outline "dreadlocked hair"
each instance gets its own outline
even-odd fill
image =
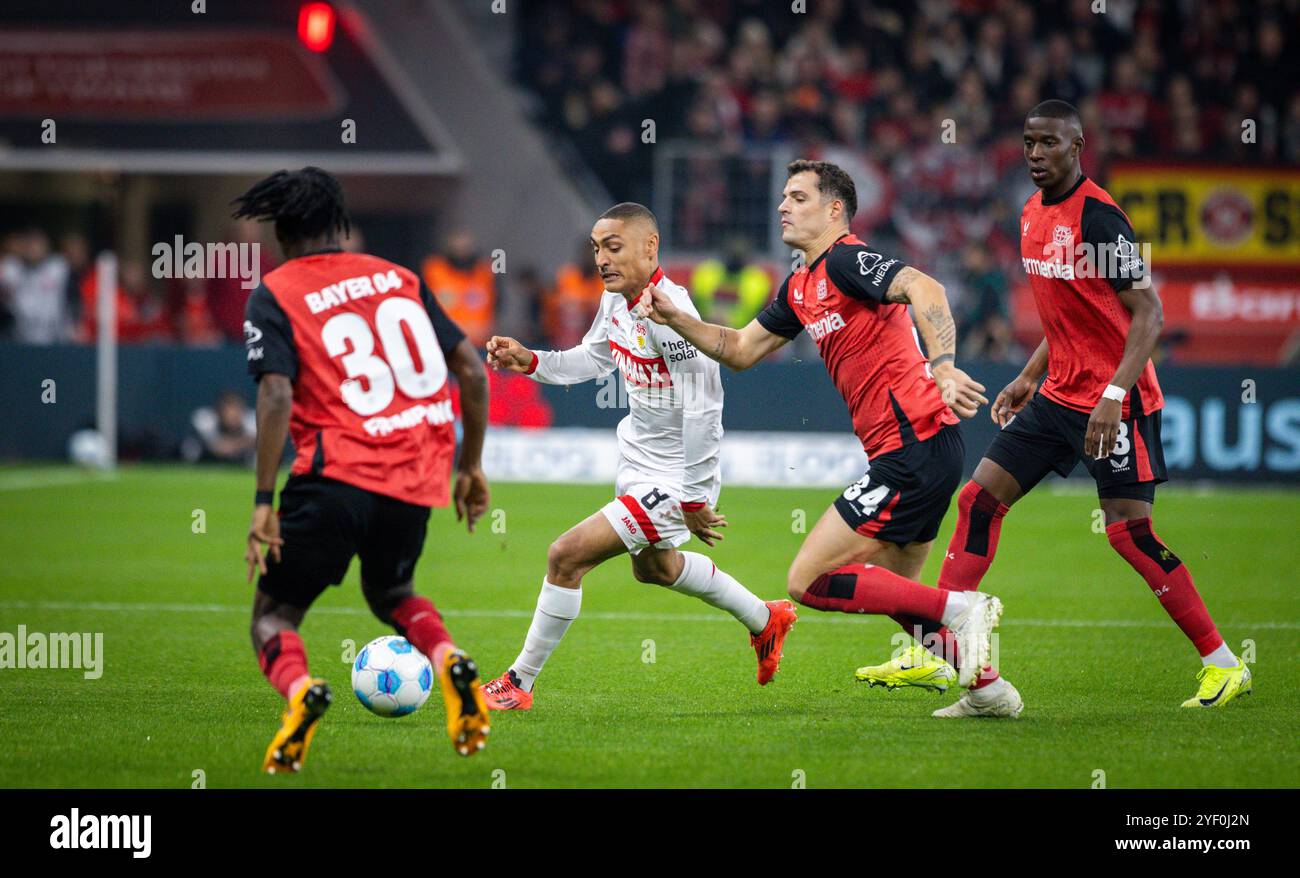
[[[346,236],[351,228],[341,186],[335,178],[319,168],[310,166],[294,172],[281,170],[258,182],[231,203],[237,206],[232,216],[237,219],[246,218],[262,221],[274,221],[277,238],[282,241],[296,241],[341,232]]]

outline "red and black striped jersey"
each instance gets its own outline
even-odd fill
[[[805,328],[818,347],[831,378],[848,405],[856,434],[870,458],[931,437],[946,425],[958,423],[958,418],[943,400],[922,350],[906,304],[885,302],[884,297],[896,275],[907,266],[902,260],[876,252],[855,236],[846,233],[812,263],[789,275],[775,299],[757,318],[766,331],[792,339]]]
[[[1041,190],[1030,198],[1022,211],[1021,255],[1045,333],[1049,351],[1048,375],[1040,390],[1044,396],[1071,409],[1091,413],[1110,382],[1122,358],[1132,315],[1117,295],[1138,283],[1148,282],[1130,221],[1105,190],[1083,175],[1071,190],[1058,199],[1044,201]],[[1160,409],[1164,402],[1153,364],[1148,360],[1136,383],[1124,400],[1122,418],[1138,417]]]
[[[456,443],[446,357],[464,336],[412,271],[377,257],[332,250],[293,258],[264,276],[263,283],[249,296],[244,327],[249,371],[258,379],[271,371],[290,377],[294,390],[290,429],[296,452],[292,473],[315,473],[415,505],[440,507],[449,501],[449,478]]]

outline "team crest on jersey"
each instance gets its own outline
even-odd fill
[[[648,332],[646,325],[639,322],[634,325],[636,339],[638,346],[642,348],[646,347],[646,339]]]
[[[824,300],[828,294],[827,283],[826,278],[819,278],[817,285],[817,297],[818,301]]]
[[[1073,240],[1073,229],[1067,225],[1057,225],[1054,230],[1053,237],[1053,243],[1059,245],[1070,245]]]

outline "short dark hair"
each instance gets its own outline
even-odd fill
[[[801,172],[810,171],[818,175],[818,189],[822,196],[828,196],[841,199],[844,203],[846,214],[846,220],[851,220],[856,213],[858,204],[855,185],[850,175],[838,166],[830,162],[804,159],[798,159],[787,164],[787,179]]]
[[[235,219],[244,218],[274,222],[277,239],[285,242],[304,240],[324,235],[336,236],[340,231],[346,235],[351,228],[341,186],[335,178],[318,167],[309,166],[293,172],[281,170],[258,182],[242,195],[232,201],[236,208],[232,215]]]
[[[621,202],[607,209],[598,219],[611,219],[625,222],[639,220],[648,222],[657,234],[659,230],[658,222],[653,212],[642,204],[634,202]]]
[[[1027,113],[1026,119],[1035,118],[1054,118],[1074,122],[1082,132],[1082,121],[1078,110],[1071,104],[1065,101],[1057,99],[1050,99],[1039,103]]]

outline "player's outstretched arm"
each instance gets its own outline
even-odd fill
[[[740,330],[705,322],[675,306],[668,295],[654,286],[646,286],[637,307],[638,313],[657,323],[668,326],[693,345],[702,353],[736,371],[747,369],[769,354],[786,344],[789,339],[767,331],[756,319]]]
[[[944,400],[960,417],[969,418],[976,414],[979,406],[989,401],[981,394],[986,388],[955,366],[956,344],[956,329],[944,288],[934,279],[912,267],[905,267],[894,277],[885,296],[886,301],[896,303],[910,303],[913,307],[914,319],[925,345],[934,379],[941,391]]]
[[[469,532],[473,533],[476,522],[485,513],[489,503],[488,481],[481,467],[481,457],[487,422],[489,399],[488,381],[484,366],[473,346],[467,339],[461,339],[447,357],[449,370],[456,378],[460,389],[461,415],[463,433],[453,496],[458,521],[466,520]]]
[[[247,541],[245,561],[248,565],[248,580],[251,581],[255,572],[267,573],[262,546],[268,546],[271,559],[278,563],[283,542],[279,532],[279,520],[275,513],[271,498],[274,492],[279,465],[288,436],[293,395],[292,383],[287,375],[267,371],[259,378],[256,405],[256,488],[257,496]]]

